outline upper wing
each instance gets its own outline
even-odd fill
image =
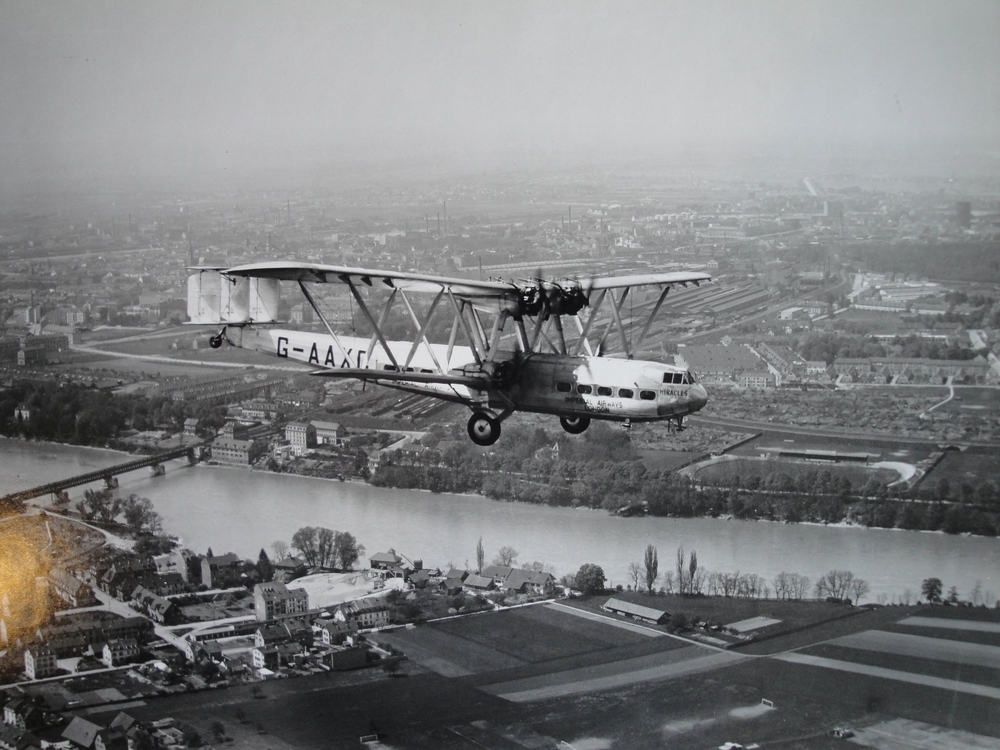
[[[596,277],[582,282],[583,288],[589,290],[617,289],[619,288],[655,285],[659,286],[670,285],[678,285],[685,286],[691,282],[696,285],[703,281],[711,281],[711,276],[703,272],[673,272],[657,274],[647,274],[624,276]]]
[[[518,290],[515,285],[507,282],[487,281],[442,277],[426,274],[353,268],[310,263],[273,261],[239,266],[227,269],[224,273],[233,276],[243,276],[283,280],[325,283],[352,283],[358,286],[376,287],[383,289],[400,289],[407,292],[437,293],[444,289],[464,298],[497,298],[517,294]]]

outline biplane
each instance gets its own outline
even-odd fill
[[[209,340],[214,349],[226,344],[316,366],[315,376],[350,378],[465,405],[472,411],[467,432],[474,443],[487,447],[499,439],[502,423],[517,410],[557,416],[564,431],[576,435],[586,430],[594,418],[630,423],[663,420],[682,430],[684,418],[707,404],[707,393],[688,368],[635,358],[671,288],[711,281],[708,273],[686,272],[550,280],[484,281],[296,262],[265,262],[226,268],[195,268],[188,282],[188,313],[192,324],[222,326]],[[317,298],[315,284],[344,284],[356,308],[371,327],[370,337],[336,333]],[[295,283],[323,326],[322,332],[281,329],[277,314],[282,282]],[[635,339],[631,336],[640,323],[625,306],[632,289],[649,286],[660,293],[639,306],[647,312]],[[384,330],[395,307],[413,324],[411,341],[389,340]],[[452,317],[448,343],[431,343],[427,336],[433,318],[443,310]],[[609,336],[621,351],[607,354]],[[415,304],[414,295],[425,295],[425,307]]]

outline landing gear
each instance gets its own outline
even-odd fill
[[[214,336],[210,337],[209,342],[210,347],[214,349],[220,348],[225,338],[226,329],[224,327],[219,333]]]
[[[591,420],[587,417],[560,417],[560,424],[567,433],[574,434],[579,434],[584,432],[589,427]]]
[[[488,446],[496,443],[500,436],[501,432],[501,424],[499,419],[485,412],[474,412],[468,423],[468,433],[472,441],[476,444],[482,446]]]

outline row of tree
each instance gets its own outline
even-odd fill
[[[651,595],[659,582],[662,593],[698,596],[703,595],[754,599],[771,597],[772,590],[777,600],[800,600],[806,597],[810,589],[810,578],[797,573],[780,572],[772,581],[773,589],[763,577],[757,574],[736,572],[709,572],[699,566],[696,550],[692,550],[686,557],[682,546],[677,548],[673,570],[660,574],[658,549],[650,543],[645,549],[642,562],[631,562],[628,571],[631,587],[638,591],[641,584]],[[854,576],[853,572],[833,570],[816,582],[815,596],[822,599],[831,598],[856,602],[871,590],[866,580]]]
[[[162,518],[153,508],[152,501],[132,493],[126,498],[121,498],[112,490],[86,490],[83,498],[76,503],[75,508],[82,519],[107,526],[118,524],[119,520],[137,538],[142,535],[158,535],[162,533]]]
[[[342,532],[323,527],[305,526],[296,531],[291,540],[291,547],[301,555],[307,566],[314,568],[349,570],[365,552],[365,549],[350,532]],[[279,543],[275,543],[274,547],[276,552]],[[287,547],[283,550],[287,553]]]

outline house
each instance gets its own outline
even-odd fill
[[[42,728],[45,723],[43,708],[44,702],[41,697],[24,695],[12,698],[7,702],[3,709],[3,721],[7,726],[32,731]]]
[[[63,739],[68,740],[73,747],[85,750],[91,750],[99,732],[103,729],[100,725],[94,723],[80,717],[74,717],[64,729],[61,735]]]
[[[445,575],[445,579],[444,586],[445,590],[448,595],[454,595],[459,593],[463,590],[464,581],[468,578],[469,574],[467,570],[449,569]]]
[[[344,604],[337,608],[334,614],[334,619],[349,623],[354,622],[358,628],[376,628],[388,625],[390,621],[390,608],[383,599],[363,599]]]
[[[306,451],[316,447],[317,443],[317,433],[315,425],[311,423],[299,422],[289,422],[285,428],[285,438],[290,444],[293,454],[297,456],[302,456]]]
[[[217,462],[232,465],[251,466],[263,451],[261,445],[252,440],[239,440],[234,438],[218,437],[211,443],[211,459]]]
[[[173,602],[151,591],[140,585],[133,592],[131,597],[134,607],[143,611],[155,622],[163,624],[175,624],[180,621],[181,613],[179,607]]]
[[[529,594],[544,595],[550,593],[556,579],[550,573],[539,571],[523,569],[513,569],[504,581],[502,587],[504,591]]]
[[[29,750],[42,747],[42,743],[39,737],[31,731],[13,726],[8,727],[0,727],[0,750]]]
[[[354,648],[338,649],[331,650],[322,654],[321,658],[323,663],[330,667],[333,671],[342,671],[364,667],[367,663],[367,651],[359,646]]]
[[[495,590],[497,587],[494,579],[490,577],[473,574],[468,576],[465,580],[463,584],[462,590],[469,593],[482,593]]]
[[[91,587],[61,567],[55,567],[47,574],[53,592],[62,600],[73,608],[92,606],[98,602]]]
[[[386,578],[396,577],[405,579],[408,575],[419,567],[403,556],[396,553],[394,549],[390,548],[387,553],[376,553],[369,558],[369,567],[377,577]]]
[[[281,616],[305,613],[308,609],[308,594],[303,588],[288,589],[284,583],[275,581],[268,583],[261,583],[256,585],[254,591],[255,614],[258,621],[271,620]]]
[[[24,651],[25,672],[30,680],[40,679],[54,675],[58,672],[57,658],[55,652],[46,644],[32,646]]]
[[[201,558],[201,571],[202,583],[209,588],[220,588],[239,584],[240,580],[241,559],[233,553],[228,553],[223,555]]]
[[[321,641],[326,647],[341,645],[358,634],[358,626],[356,621],[345,621],[333,619],[335,620],[328,620],[319,625]]]
[[[421,569],[410,574],[409,581],[415,588],[426,588],[426,587],[430,580],[431,576],[429,572]]]
[[[670,617],[666,611],[635,604],[615,598],[611,598],[601,606],[603,610],[622,615],[653,624],[663,624]]]
[[[102,655],[102,660],[108,668],[113,667],[133,661],[139,656],[140,651],[137,642],[132,638],[114,639],[104,644]]]
[[[284,583],[306,574],[308,569],[304,560],[293,556],[289,556],[278,561],[273,564],[274,572],[274,581]]]
[[[259,627],[255,632],[254,637],[255,647],[262,648],[275,645],[286,642],[291,639],[291,635],[287,629],[277,624],[269,624]]]
[[[279,656],[277,646],[255,646],[252,650],[253,667],[259,670],[262,669],[277,670],[279,665]]]
[[[129,742],[125,734],[120,730],[109,727],[100,730],[97,735],[94,741],[94,750],[129,750]]]
[[[197,435],[196,431],[199,419],[192,417],[185,419],[183,426],[183,433],[185,436],[196,437]]]
[[[182,549],[178,548],[168,553],[154,557],[155,571],[158,575],[177,573],[184,582],[197,583],[201,581],[201,561],[197,555],[189,549]]]
[[[346,435],[346,431],[342,424],[335,422],[328,422],[315,420],[310,423],[315,428],[315,437],[316,445],[340,445],[343,441]]]

